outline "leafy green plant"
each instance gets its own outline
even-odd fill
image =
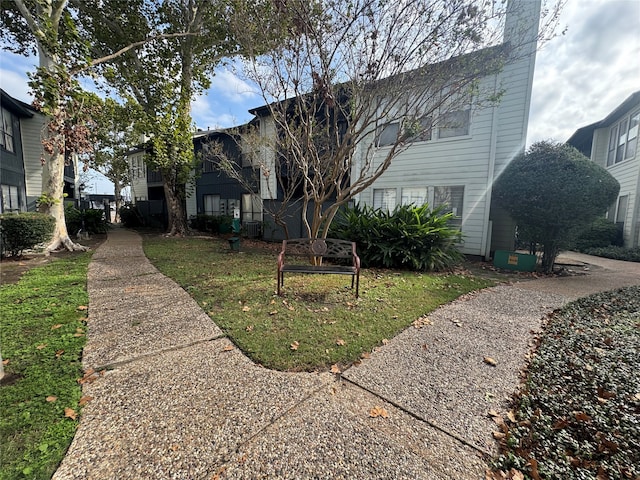
[[[359,205],[341,210],[332,224],[329,236],[355,241],[364,266],[371,267],[396,268],[423,271],[447,269],[461,261],[463,257],[458,248],[462,239],[460,231],[447,223],[453,218],[451,213],[443,213],[443,206],[433,210],[426,204],[421,206],[399,205],[390,213],[379,209],[375,211],[372,207]]]
[[[587,249],[583,252],[591,255],[625,261],[640,262],[640,247],[630,248],[626,248],[618,246],[608,246],[610,247],[593,248]]]
[[[88,209],[80,210],[72,205],[65,207],[65,217],[67,228],[70,234],[75,234],[81,230],[90,234],[106,233],[108,229],[108,224],[105,218],[103,209]]]
[[[87,304],[86,277],[90,254],[82,253],[70,258],[55,260],[45,266],[32,269],[24,274],[18,283],[0,286],[0,340],[5,367],[5,376],[0,387],[0,403],[2,410],[0,417],[0,480],[32,479],[49,479],[64,456],[79,424],[81,392],[77,379],[82,377],[81,355],[85,340]]]
[[[29,213],[7,214],[0,215],[0,242],[3,255],[8,254],[12,256],[20,256],[24,250],[32,248],[41,243],[49,241],[53,235],[55,224],[55,219],[49,215],[35,212],[27,212]]]
[[[584,252],[589,249],[596,248],[607,247],[611,245],[622,245],[622,239],[621,231],[615,223],[601,216],[595,220],[584,230],[580,233],[574,243],[573,248],[581,252]]]
[[[640,315],[640,285],[583,298],[566,306],[551,317],[529,369],[525,386],[515,403],[514,410],[502,429],[505,437],[501,442],[502,453],[495,465],[501,470],[518,469],[529,478],[574,480],[591,479],[635,479],[640,477],[640,426],[637,421],[639,398],[637,373],[640,368],[638,322]]]

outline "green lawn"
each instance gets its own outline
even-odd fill
[[[2,356],[5,361],[5,376],[0,387],[1,414],[0,419],[0,479],[49,479],[62,459],[74,435],[78,422],[77,415],[80,409],[81,389],[77,381],[82,375],[81,354],[85,341],[85,330],[88,299],[86,289],[87,267],[91,254],[79,254],[62,260],[56,260],[42,267],[35,268],[24,274],[19,283],[0,286],[0,341]]]
[[[394,336],[420,317],[465,293],[492,285],[488,280],[461,274],[434,274],[366,269],[361,273],[360,298],[356,299],[350,287],[350,277],[334,275],[288,275],[285,279],[284,297],[276,296],[276,251],[262,248],[242,248],[241,253],[231,253],[227,242],[220,239],[146,237],[144,244],[145,253],[159,270],[183,286],[239,348],[257,363],[273,369],[299,371],[325,370],[336,364],[343,367],[356,361],[364,354]]]

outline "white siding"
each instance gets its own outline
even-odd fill
[[[606,167],[607,159],[609,135],[612,126],[594,130],[593,145],[591,159],[608,170],[611,175],[620,183],[620,190],[619,197],[628,196],[626,216],[624,220],[624,243],[626,247],[640,246],[640,142],[637,142],[635,155],[616,164]],[[640,104],[637,104],[616,119],[611,120],[611,125],[616,125],[621,118],[628,117],[631,112],[636,112]]]
[[[35,203],[42,193],[42,165],[41,160],[43,153],[43,149],[41,139],[42,131],[45,121],[45,117],[35,112],[34,117],[21,119],[21,125],[22,145],[24,161],[25,178],[27,202],[27,209],[34,210],[36,206]]]

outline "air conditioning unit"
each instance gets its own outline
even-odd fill
[[[246,230],[246,234],[248,238],[259,238],[261,235],[261,222],[255,221],[249,221],[244,224]]]

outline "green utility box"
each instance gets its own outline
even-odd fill
[[[496,250],[494,254],[494,266],[498,268],[510,270],[533,272],[536,269],[537,259],[536,255],[519,253],[511,251]]]

